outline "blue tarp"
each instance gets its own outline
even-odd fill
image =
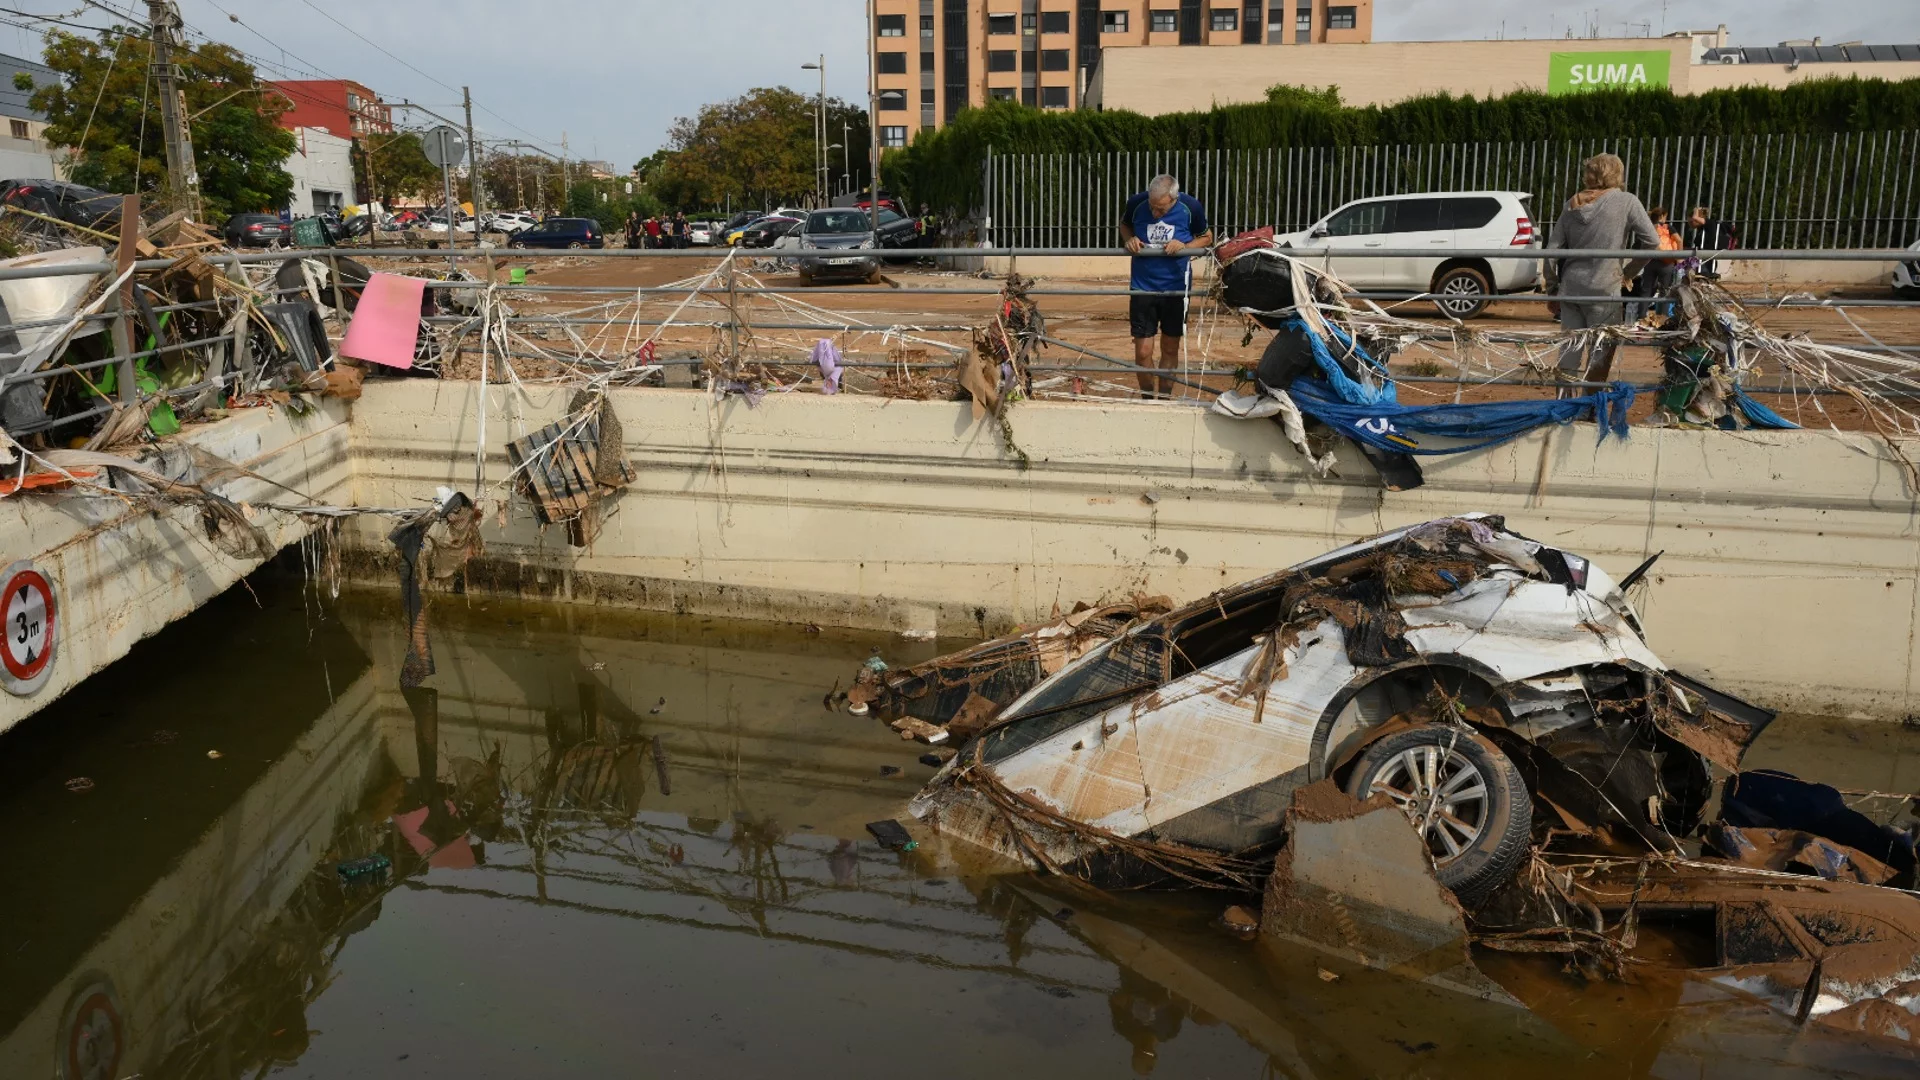
[[[1287,389],[1300,410],[1355,440],[1389,452],[1424,455],[1460,453],[1497,445],[1548,424],[1590,419],[1599,426],[1601,440],[1610,432],[1623,439],[1628,436],[1627,414],[1636,396],[1632,385],[1615,381],[1610,388],[1577,398],[1420,406],[1404,406],[1390,400],[1356,404],[1342,399],[1328,384],[1303,377]],[[1439,447],[1421,445],[1416,434],[1458,441]]]

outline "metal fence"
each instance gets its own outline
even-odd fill
[[[1496,190],[1529,192],[1536,224],[1550,230],[1564,203],[1579,187],[1581,161],[1598,152],[1614,152],[1627,163],[1628,186],[1647,206],[1666,205],[1677,223],[1691,207],[1706,206],[1738,229],[1742,248],[1903,248],[1920,238],[1920,130],[1823,135],[1688,136],[1561,141],[1066,154],[988,154],[984,179],[991,244],[1010,247],[1103,247],[1117,243],[1117,225],[1125,200],[1160,173],[1169,173],[1204,204],[1219,236],[1271,225],[1284,232],[1304,229],[1346,202],[1361,198],[1417,192]]]

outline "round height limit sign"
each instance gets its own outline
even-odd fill
[[[36,693],[50,676],[55,641],[56,603],[50,580],[30,562],[22,561],[14,564],[6,570],[4,589],[4,647],[0,649],[0,682],[8,692],[22,696]]]

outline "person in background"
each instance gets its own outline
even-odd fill
[[[690,225],[683,211],[677,211],[673,220],[673,226],[674,248],[679,249],[687,249],[690,245]]]
[[[1548,294],[1576,298],[1548,303],[1564,331],[1601,331],[1575,335],[1560,350],[1559,370],[1566,379],[1603,382],[1609,377],[1617,340],[1602,329],[1625,322],[1625,302],[1590,298],[1619,296],[1627,283],[1638,277],[1646,262],[1610,258],[1554,259],[1553,249],[1657,250],[1660,237],[1640,199],[1624,190],[1625,164],[1618,156],[1602,152],[1583,163],[1583,187],[1568,202],[1546,245],[1545,275]]]
[[[660,222],[656,215],[650,215],[645,220],[644,227],[646,238],[646,247],[650,249],[660,249],[663,230]]]
[[[1717,219],[1709,207],[1701,206],[1693,209],[1688,219],[1684,245],[1690,249],[1717,251],[1732,249],[1738,246],[1737,231],[1731,226]],[[1696,272],[1699,277],[1712,281],[1718,281],[1717,259],[1705,258],[1701,262]]]
[[[1648,311],[1658,306],[1670,309],[1671,305],[1657,305],[1651,302],[1653,298],[1670,293],[1678,281],[1679,265],[1676,259],[1655,259],[1649,261],[1635,283],[1630,295],[1634,298],[1627,306],[1627,322],[1637,322]],[[1682,244],[1678,231],[1670,224],[1668,211],[1663,207],[1655,207],[1648,212],[1659,239],[1659,248],[1663,251],[1681,250]]]
[[[625,245],[627,249],[638,249],[641,245],[640,238],[642,234],[640,219],[636,211],[630,211],[625,221]]]
[[[1201,203],[1180,191],[1176,178],[1163,174],[1152,179],[1147,190],[1127,199],[1119,227],[1125,248],[1133,254],[1130,284],[1130,330],[1134,340],[1135,364],[1142,369],[1155,367],[1154,339],[1159,338],[1159,368],[1169,371],[1177,367],[1188,308],[1187,292],[1191,286],[1190,256],[1182,256],[1184,251],[1209,247],[1214,240]],[[1142,371],[1136,373],[1143,398],[1172,398],[1173,381]]]

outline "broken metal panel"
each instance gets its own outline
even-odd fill
[[[1465,916],[1452,894],[1435,879],[1427,850],[1402,813],[1381,795],[1363,804],[1350,798],[1329,780],[1297,790],[1288,819],[1289,841],[1278,856],[1266,889],[1261,924],[1261,934],[1333,953],[1349,960],[1491,1002],[1520,1006],[1518,1001],[1473,965]]]
[[[1008,788],[1033,794],[1063,814],[1102,829],[1130,835],[1158,830],[1172,821],[1304,766],[1323,700],[1353,677],[1337,624],[1329,620],[1319,629],[1317,645],[1288,652],[1288,678],[1264,690],[1265,707],[1256,721],[1261,692],[1243,687],[1260,647],[1251,647],[1217,664],[1170,683],[1143,699],[1119,704],[988,768]],[[1242,834],[1233,846],[1250,846]]]

